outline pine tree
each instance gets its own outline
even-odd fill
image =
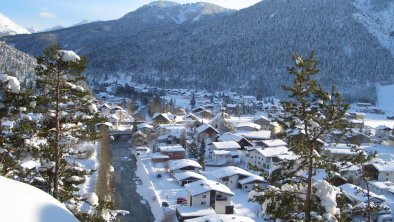
[[[192,97],[190,101],[191,108],[194,108],[196,104],[196,100],[195,95],[193,92]]]
[[[86,66],[86,58],[81,58],[71,51],[61,50],[59,46],[52,46],[44,50],[43,56],[37,58],[36,74],[39,93],[37,97],[37,112],[45,113],[39,135],[44,138],[47,138],[47,142],[43,149],[45,153],[46,161],[49,166],[47,173],[52,195],[62,201],[71,198],[72,194],[68,192],[76,190],[71,181],[62,181],[64,193],[60,194],[59,189],[59,182],[66,179],[71,176],[69,171],[66,172],[64,168],[67,166],[67,161],[63,158],[63,154],[68,151],[69,147],[77,144],[69,144],[70,138],[77,140],[86,139],[96,139],[95,124],[102,120],[98,118],[97,108],[92,103],[91,93],[87,89],[86,83],[82,73]],[[54,163],[53,171],[50,163]]]
[[[8,75],[0,73],[0,142],[0,173],[5,175],[9,172],[17,172],[18,168],[16,166],[17,162],[16,157],[17,153],[22,151],[25,143],[23,143],[25,135],[19,130],[22,126],[22,120],[16,117],[17,115],[26,110],[30,100],[31,90],[21,90],[20,84],[19,80],[15,77]],[[4,133],[3,132],[2,124],[4,117],[15,122],[15,126],[13,127],[12,132],[8,132],[8,136],[5,138],[3,137]]]
[[[198,153],[199,155],[198,149],[198,145],[197,143],[193,141],[193,142],[190,143],[188,147],[188,157],[190,158],[197,159],[199,157]]]
[[[205,155],[206,151],[205,150],[206,148],[204,139],[203,138],[200,144],[200,147],[198,155],[198,162],[202,167],[203,170],[205,170]]]
[[[273,188],[268,190],[262,198],[265,201],[270,199],[272,201],[267,207],[270,214],[280,218],[292,219],[288,217],[293,213],[302,210],[305,215],[305,221],[311,222],[311,210],[324,214],[324,209],[319,203],[316,194],[316,185],[331,186],[328,184],[312,184],[312,177],[314,174],[314,169],[320,168],[328,171],[332,170],[332,165],[330,161],[319,154],[320,148],[318,140],[323,136],[333,130],[340,131],[344,131],[346,126],[343,120],[345,114],[349,107],[343,100],[340,93],[338,93],[333,85],[330,92],[326,92],[313,77],[320,72],[317,66],[318,62],[314,57],[314,51],[308,58],[304,59],[301,55],[294,55],[292,58],[296,67],[288,68],[288,71],[294,78],[292,85],[283,87],[285,91],[289,93],[289,99],[282,103],[286,116],[283,122],[286,128],[291,132],[300,132],[289,145],[289,150],[293,152],[300,157],[297,164],[285,164],[274,173],[270,181],[283,181],[283,179],[290,178],[300,171],[306,171],[307,177],[306,184],[300,181],[293,185],[287,181],[282,185],[282,189]],[[287,200],[293,200],[289,206]],[[301,192],[303,198],[299,197]],[[315,160],[319,157],[319,161]]]

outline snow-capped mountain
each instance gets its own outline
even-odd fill
[[[4,36],[22,34],[30,34],[30,32],[26,29],[18,25],[14,22],[4,15],[0,13],[0,37]]]
[[[181,24],[185,22],[193,22],[198,21],[201,17],[218,14],[225,13],[229,14],[235,11],[226,9],[216,5],[210,3],[206,3],[182,4],[177,3],[173,2],[161,1],[156,1],[144,6],[133,12],[127,14],[122,18],[127,19],[140,19],[144,22],[148,23],[152,23],[168,21],[178,23],[176,24]]]
[[[38,56],[46,46],[57,43],[88,57],[89,65],[86,75],[94,86],[110,76],[127,76],[134,81],[169,87],[204,88],[208,90],[228,90],[257,95],[282,95],[281,85],[290,81],[290,77],[287,73],[286,67],[291,65],[291,54],[298,53],[306,56],[315,48],[321,71],[320,81],[328,87],[334,83],[348,98],[372,102],[375,98],[375,83],[394,82],[394,60],[390,51],[391,47],[383,44],[370,29],[371,25],[360,21],[358,14],[363,14],[365,10],[372,15],[378,15],[380,11],[359,6],[362,1],[348,0],[265,0],[249,8],[234,12],[206,3],[180,5],[176,3],[159,1],[142,7],[117,20],[91,23],[51,32],[17,36],[9,36],[1,38],[20,50]],[[374,5],[382,5],[389,0],[379,0]],[[385,25],[389,16],[382,16]]]

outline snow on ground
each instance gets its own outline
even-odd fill
[[[361,146],[362,149],[368,152],[377,152],[377,154],[376,158],[378,158],[384,161],[385,162],[393,162],[394,164],[394,146],[393,146],[386,143],[382,144],[377,144],[367,145],[365,144]]]
[[[377,86],[377,90],[378,100],[377,105],[381,108],[389,115],[393,115],[394,113],[394,85],[379,85]]]
[[[60,222],[69,222],[78,221],[71,212],[66,209],[66,207],[53,197],[41,190],[30,185],[0,176],[0,195],[1,199],[0,204],[0,213],[2,222],[51,222],[55,221]]]
[[[382,114],[368,113],[365,113],[365,117],[364,121],[365,125],[374,128],[381,125],[385,125],[389,127],[394,127],[394,120],[390,120],[386,117],[394,115],[394,85],[378,85],[377,88],[377,104],[376,108],[379,108],[386,113]],[[359,108],[354,105],[351,107],[351,111],[355,111],[356,113]]]

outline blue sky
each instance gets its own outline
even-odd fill
[[[18,24],[26,28],[34,27],[40,29],[49,28],[56,25],[69,26],[78,23],[83,20],[86,19],[90,21],[101,20],[108,20],[120,18],[125,14],[153,1],[151,0],[0,0],[0,12],[5,15]],[[239,9],[250,6],[260,1],[261,0],[198,0],[212,3],[228,8]],[[197,2],[197,0],[171,0],[180,3],[188,3]]]

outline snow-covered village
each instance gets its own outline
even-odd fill
[[[110,4],[102,1],[83,2],[79,13],[74,13],[76,0],[53,2],[42,0],[24,6],[19,1],[4,0],[0,12],[0,220],[6,222],[146,222],[283,222],[287,221],[370,222],[394,222],[394,39],[394,1],[330,0],[301,0],[287,1],[265,0],[195,2],[178,0],[174,2],[144,0],[139,3],[120,0]],[[91,8],[89,13],[81,8]]]

